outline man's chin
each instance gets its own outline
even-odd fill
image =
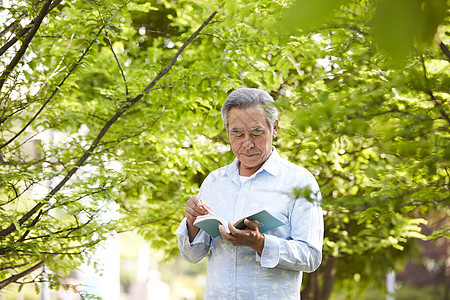
[[[239,161],[241,162],[241,163],[245,168],[250,169],[256,168],[260,166],[261,165],[257,159],[249,159],[245,158]]]

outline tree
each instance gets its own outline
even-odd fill
[[[14,282],[18,283],[39,282],[42,278],[28,275],[45,264],[55,273],[48,281],[57,284],[59,275],[63,275],[86,259],[98,243],[114,233],[146,225],[151,229],[155,245],[159,240],[167,244],[168,229],[180,219],[179,201],[197,190],[191,178],[201,166],[194,166],[184,173],[177,151],[183,151],[194,160],[199,153],[193,146],[175,147],[190,142],[188,133],[180,130],[183,123],[189,120],[189,110],[204,103],[214,103],[187,97],[185,90],[178,93],[176,85],[184,86],[189,92],[189,79],[195,76],[195,67],[189,75],[184,67],[191,67],[196,57],[185,50],[193,43],[200,47],[205,42],[197,38],[212,21],[217,12],[197,9],[194,5],[163,3],[155,4],[124,1],[65,3],[49,0],[28,6],[25,1],[7,9],[5,24],[12,24],[3,30],[1,89],[1,161],[2,165],[1,238],[0,254],[2,258],[0,289]],[[166,79],[178,61],[180,66],[171,78]],[[160,12],[155,20],[148,17],[152,11]],[[184,119],[180,119],[181,111],[188,111]],[[133,19],[134,12],[144,20]],[[120,219],[114,214],[123,214]],[[142,25],[133,22],[147,22]]]
[[[295,106],[293,115],[294,129],[285,143],[291,149],[299,148],[290,158],[306,162],[319,175],[327,209],[325,247],[327,254],[322,271],[310,275],[303,294],[314,299],[328,299],[335,281],[348,280],[355,293],[355,281],[361,287],[372,281],[382,285],[383,274],[399,268],[399,260],[413,250],[413,238],[425,238],[419,226],[427,215],[444,210],[448,211],[449,195],[449,105],[448,80],[450,55],[448,49],[448,7],[445,1],[418,1],[414,2],[392,1],[369,2],[363,1],[351,1],[329,5],[331,1],[320,1],[307,5],[305,1],[297,1],[288,13],[287,26],[293,18],[315,40],[319,50],[305,47],[308,41],[292,39],[293,46],[302,49],[302,53],[295,58],[303,79],[287,106]],[[445,225],[427,238],[432,239],[448,237],[448,229]],[[443,24],[435,46],[431,43],[439,24]],[[333,8],[340,8],[333,14],[334,20],[328,18]],[[302,7],[302,17],[297,15],[296,7]],[[386,49],[387,55],[380,55],[379,49]],[[318,19],[313,10],[319,11]],[[296,103],[293,99],[303,99]]]
[[[373,39],[373,24],[369,22],[378,2],[350,1],[333,5],[335,18],[311,29],[280,35],[277,17],[293,10],[284,1],[230,1],[186,2],[106,1],[65,3],[49,1],[5,7],[5,24],[12,24],[2,31],[1,63],[1,185],[0,284],[38,282],[43,278],[28,275],[44,263],[54,272],[49,281],[58,285],[58,277],[87,259],[97,244],[116,232],[135,229],[150,241],[170,254],[177,253],[174,231],[183,215],[184,203],[210,171],[231,161],[232,155],[228,148],[220,117],[220,107],[228,92],[243,85],[262,88],[273,95],[282,111],[281,128],[277,144],[282,155],[310,169],[317,178],[322,189],[326,214],[326,232],[323,269],[306,278],[303,294],[312,298],[328,298],[334,285],[383,283],[386,271],[397,268],[402,258],[413,252],[414,238],[426,238],[419,232],[425,213],[448,209],[449,158],[448,105],[448,19],[442,21],[441,47],[419,48],[404,69],[399,69],[380,53]],[[431,239],[446,236],[448,228],[440,228],[430,235]]]

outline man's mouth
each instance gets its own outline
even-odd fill
[[[243,155],[247,157],[252,157],[258,155],[258,153],[250,154],[245,153],[241,153],[241,155]]]

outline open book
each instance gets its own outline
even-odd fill
[[[248,219],[253,221],[257,223],[259,227],[259,232],[263,233],[278,227],[284,225],[284,223],[265,210],[260,210],[236,221],[233,225],[238,229],[243,229],[247,226],[244,223],[244,219]],[[198,227],[202,229],[206,232],[213,238],[214,238],[220,235],[219,228],[219,222],[223,224],[226,231],[229,233],[228,222],[224,219],[214,214],[210,213],[210,214],[198,216],[193,224]]]

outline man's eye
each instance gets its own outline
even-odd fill
[[[260,136],[264,133],[262,131],[260,132],[256,132],[252,133],[252,136],[256,136],[254,137]]]

